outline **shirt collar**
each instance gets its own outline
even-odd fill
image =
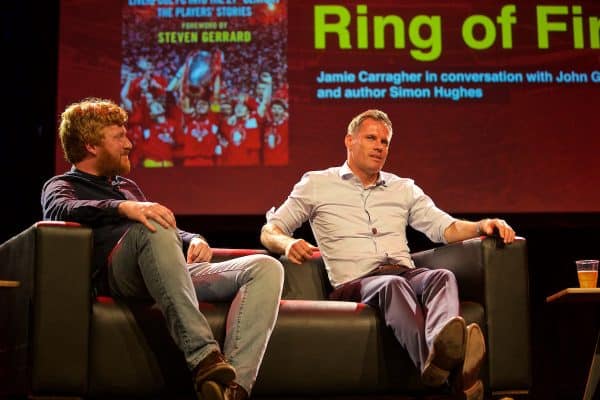
[[[349,179],[354,176],[354,175],[347,162],[347,161],[340,167],[339,171],[339,175],[343,180]]]
[[[118,185],[121,180],[121,176],[111,176],[111,177],[95,175],[84,172],[78,169],[74,165],[71,168],[71,173],[81,176],[89,180],[95,181],[101,183],[114,185]]]
[[[340,167],[338,174],[339,172],[339,176],[344,180],[347,180],[352,178],[356,176],[355,175],[350,168],[347,161]],[[380,172],[378,178],[376,182],[373,186],[373,187],[382,186],[386,187],[386,183],[385,179],[383,179],[381,171]]]

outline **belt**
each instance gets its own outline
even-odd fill
[[[381,265],[371,272],[369,275],[398,275],[403,273],[412,268],[399,264],[385,264]]]

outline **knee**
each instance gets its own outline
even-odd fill
[[[256,280],[262,286],[281,291],[283,286],[284,274],[284,270],[282,265],[279,261],[272,257],[267,255],[253,255],[254,261],[253,265],[250,269],[249,272],[253,280]]]
[[[454,291],[458,291],[458,284],[455,276],[453,272],[446,269],[437,269],[431,271],[432,275],[428,286],[425,290],[437,291],[443,288],[449,289]]]
[[[162,243],[167,243],[171,241],[176,241],[180,246],[181,242],[181,239],[178,234],[177,230],[171,227],[165,228],[157,222],[153,220],[149,220],[149,223],[155,228],[154,232],[150,231],[144,224],[137,222],[132,229],[138,230],[140,237],[151,242]]]
[[[442,282],[448,282],[456,284],[456,278],[453,272],[449,270],[445,269],[434,269],[436,270],[432,270],[432,272],[437,280],[441,281]]]

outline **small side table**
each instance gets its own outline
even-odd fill
[[[0,315],[0,326],[2,326],[2,330],[0,332],[0,346],[4,347],[9,346],[3,353],[3,359],[7,359],[7,364],[6,366],[0,363],[0,398],[4,398],[4,395],[9,394],[16,382],[21,380],[16,379],[17,373],[14,368],[14,365],[9,366],[14,359],[15,350],[14,349],[15,341],[10,329],[5,329],[5,326],[10,324],[12,320],[10,313],[2,312]],[[0,280],[0,293],[7,293],[8,290],[20,287],[20,282],[13,280]],[[4,311],[8,301],[4,294],[0,298],[0,310]],[[4,352],[8,350],[7,354]]]
[[[600,288],[566,288],[546,298],[546,302],[551,303],[592,303],[597,304],[600,308]],[[588,400],[597,399],[596,395],[600,395],[598,390],[598,386],[600,379],[600,332],[599,332],[586,384],[583,400]]]

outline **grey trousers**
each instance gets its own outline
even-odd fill
[[[151,298],[156,302],[165,317],[168,329],[175,342],[185,355],[188,366],[192,369],[211,352],[220,348],[204,315],[199,311],[198,302],[231,302],[227,318],[226,337],[222,351],[237,372],[236,382],[250,392],[255,382],[262,359],[277,317],[283,282],[283,268],[279,261],[266,255],[253,255],[216,263],[203,263],[187,264],[182,250],[180,238],[175,229],[166,229],[156,224],[157,232],[152,233],[143,224],[135,224],[127,232],[112,252],[108,277],[111,294],[118,297],[133,298]]]
[[[377,309],[381,312],[387,325],[393,330],[395,336],[401,345],[405,348],[416,367],[422,371],[437,334],[444,326],[449,319],[459,315],[458,287],[454,274],[450,271],[443,269],[430,270],[424,267],[414,269],[403,269],[394,274],[372,275],[357,279],[342,285],[334,290],[330,295],[331,299],[353,301],[368,304]]]

